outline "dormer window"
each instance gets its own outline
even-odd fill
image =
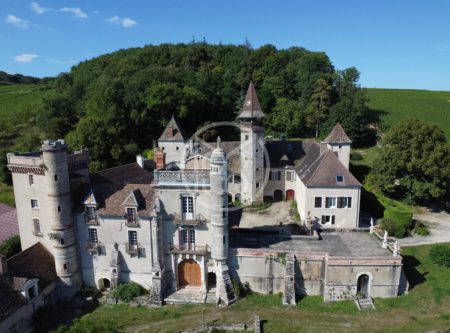
[[[128,223],[136,223],[136,219],[137,213],[136,208],[127,207],[127,219]]]
[[[96,209],[96,207],[94,206],[86,206],[86,222],[89,224],[93,224],[97,222]]]
[[[342,175],[337,175],[336,178],[336,182],[340,183],[344,181],[344,176]]]

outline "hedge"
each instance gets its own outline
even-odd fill
[[[443,266],[450,267],[450,244],[435,244],[437,245],[433,245],[429,253],[430,259],[431,259],[433,263]]]

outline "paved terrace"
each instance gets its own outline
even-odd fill
[[[322,232],[323,240],[318,242],[317,237],[305,236],[284,236],[279,235],[275,232],[252,230],[234,231],[234,238],[232,247],[238,248],[261,249],[259,250],[267,249],[283,251],[292,251],[306,253],[327,253],[332,257],[392,257],[392,253],[388,250],[381,247],[381,242],[376,237],[365,232]]]

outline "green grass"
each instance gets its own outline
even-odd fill
[[[232,306],[225,308],[218,308],[212,305],[197,305],[165,306],[161,308],[129,307],[125,305],[109,306],[101,306],[91,313],[84,316],[81,320],[102,323],[112,321],[127,332],[169,332],[198,327],[205,323],[213,324],[224,323],[252,323],[254,315],[259,315],[263,323],[264,332],[370,332],[420,332],[442,330],[450,327],[450,269],[434,265],[428,257],[430,246],[404,247],[403,250],[405,270],[411,283],[412,288],[408,294],[396,298],[375,300],[376,310],[359,312],[353,301],[333,302],[325,305],[320,296],[307,296],[294,307],[281,305],[281,294],[264,296],[255,294],[249,295]]]
[[[407,90],[405,89],[383,89],[367,88],[367,96],[369,99],[369,107],[375,110],[379,110],[383,112],[382,119],[385,128],[381,128],[384,130],[404,119],[411,118],[417,118],[428,123],[440,126],[445,133],[448,139],[450,139],[450,91]]]

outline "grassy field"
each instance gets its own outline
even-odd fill
[[[444,91],[411,90],[401,89],[382,89],[366,88],[367,96],[369,99],[369,108],[382,111],[383,130],[395,124],[402,119],[411,118],[417,118],[426,122],[440,126],[444,131],[448,139],[450,139],[450,91]]]
[[[92,312],[82,317],[81,321],[85,324],[90,322],[102,326],[113,324],[125,332],[170,332],[197,327],[205,324],[253,322],[254,315],[259,315],[263,323],[264,332],[370,332],[428,332],[450,328],[450,269],[437,266],[428,259],[429,246],[403,248],[405,270],[411,285],[409,294],[391,299],[375,299],[376,310],[358,311],[353,301],[335,302],[325,305],[320,296],[308,296],[292,307],[281,305],[281,295],[262,296],[254,294],[247,296],[228,308],[218,308],[212,305],[197,305],[165,306],[161,308],[129,307],[125,305],[109,306],[101,306]]]

